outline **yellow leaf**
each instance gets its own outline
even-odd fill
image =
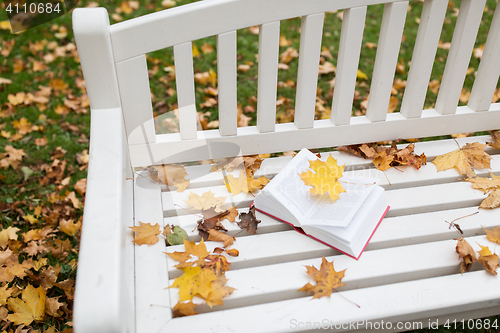
[[[175,186],[178,192],[184,191],[190,184],[190,180],[185,178],[188,175],[184,167],[180,165],[167,165],[163,164],[158,166],[151,166],[147,168],[150,174],[151,179],[160,184],[163,184],[169,186]]]
[[[500,244],[500,227],[496,227],[490,230],[489,229],[483,228],[485,230],[487,239],[498,244]]]
[[[198,48],[194,43],[192,46],[192,56],[195,57],[200,56],[200,52]]]
[[[34,321],[41,321],[44,316],[45,307],[46,293],[42,286],[35,288],[29,284],[22,292],[22,300],[18,298],[10,298],[8,301],[8,308],[15,314],[9,314],[7,319],[17,325],[23,324],[26,325],[30,325]]]
[[[325,163],[319,159],[313,161],[309,161],[309,169],[299,175],[307,186],[312,186],[309,192],[316,195],[318,194],[322,195],[328,193],[331,200],[333,202],[339,198],[340,193],[345,192],[342,186],[338,181],[341,176],[345,166],[338,166],[337,161],[330,155]]]
[[[173,317],[176,318],[186,316],[199,314],[194,309],[197,304],[196,304],[191,301],[189,302],[183,303],[179,302],[174,306],[173,311]]]
[[[0,286],[0,306],[6,305],[7,303],[7,299],[11,296],[15,289],[13,287],[9,288],[8,283],[6,283],[2,286]]]
[[[12,30],[11,27],[11,25],[9,21],[1,21],[0,24],[0,29],[5,30]]]
[[[363,80],[367,80],[368,78],[368,76],[364,73],[358,69],[357,72],[357,79]]]
[[[179,288],[180,301],[191,300],[195,296],[201,297],[205,299],[210,292],[210,286],[213,281],[217,280],[217,278],[213,271],[209,269],[204,269],[200,267],[187,267],[182,269],[183,275],[175,279],[173,284],[169,288]]]
[[[197,210],[195,211],[207,210],[215,206],[215,211],[219,213],[225,210],[221,208],[225,204],[226,197],[215,197],[215,194],[209,191],[203,193],[201,197],[191,191],[188,197],[189,199],[184,201],[189,205],[191,209]]]
[[[270,180],[265,177],[260,177],[255,179],[252,172],[248,172],[244,170],[240,170],[240,174],[238,179],[231,175],[227,175],[224,179],[225,184],[228,190],[234,195],[241,193],[239,192],[247,193],[255,191],[255,190],[263,188]]]
[[[139,245],[145,244],[150,245],[157,243],[159,239],[157,235],[161,234],[160,228],[157,222],[154,226],[148,223],[138,222],[142,225],[140,226],[128,227],[135,232],[140,233],[134,238],[133,242]]]
[[[76,224],[72,219],[68,220],[62,219],[59,222],[59,230],[70,236],[75,236],[77,232],[81,229],[81,221],[78,221]]]
[[[479,251],[479,255],[478,262],[479,262],[484,265],[485,269],[489,272],[495,275],[497,275],[496,271],[499,265],[499,259],[498,255],[494,254],[492,254],[488,247],[478,244],[481,248],[483,250]]]
[[[472,168],[480,168],[478,169],[490,168],[490,164],[491,156],[483,151],[487,144],[482,144],[478,142],[471,143],[473,144],[468,143],[461,148],[452,152],[438,156],[431,162],[436,165],[437,172],[449,169],[455,168],[459,171],[461,175],[465,175],[469,178],[475,177],[476,175]]]
[[[23,215],[23,219],[26,221],[27,221],[32,224],[37,223],[38,221],[33,215],[29,214],[28,214],[24,216]]]
[[[21,230],[20,229],[15,227],[9,227],[0,231],[0,248],[5,248],[7,245],[9,240],[17,240],[18,237],[17,232]]]

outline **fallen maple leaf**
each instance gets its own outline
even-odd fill
[[[212,282],[210,287],[210,292],[205,300],[208,306],[212,307],[215,305],[223,305],[223,298],[230,294],[235,290],[234,288],[225,286],[226,280],[224,275],[223,277],[224,279],[220,278],[220,279]]]
[[[228,175],[224,177],[224,181],[227,188],[234,196],[240,193],[240,192],[247,193],[263,188],[269,181],[269,179],[263,176],[256,179],[253,176],[253,172],[248,172],[244,170],[240,170],[240,174],[238,178],[236,178],[232,175]]]
[[[225,248],[233,244],[235,238],[226,234],[215,229],[211,229],[209,230],[208,231],[208,240],[211,241],[218,241],[223,242],[223,244],[224,248]]]
[[[345,270],[338,272],[336,272],[333,265],[333,261],[329,263],[323,255],[320,270],[319,270],[313,266],[305,266],[307,270],[307,274],[311,276],[315,281],[317,285],[313,285],[309,282],[297,291],[306,291],[308,294],[312,292],[314,293],[313,299],[316,298],[320,298],[324,296],[330,296],[333,291],[337,288],[346,285],[340,281],[344,278]]]
[[[470,270],[472,266],[472,263],[477,260],[476,254],[472,247],[464,238],[461,238],[457,240],[456,252],[459,254],[459,258],[463,260],[460,264],[460,270],[462,274]]]
[[[226,250],[226,253],[231,256],[235,257],[239,256],[239,251],[236,249],[230,249]]]
[[[182,265],[179,267],[186,266],[192,266],[195,262],[191,262],[186,265],[187,260],[191,258],[191,255],[198,257],[197,265],[203,267],[205,264],[205,258],[210,254],[207,250],[203,238],[199,244],[197,244],[193,241],[189,241],[185,239],[183,241],[185,248],[185,252],[181,252],[165,253],[169,256],[176,261],[180,261]]]
[[[498,244],[500,244],[500,227],[496,227],[490,230],[485,228],[482,228],[485,230],[487,239],[492,242],[494,242]]]
[[[493,142],[487,142],[488,145],[495,148],[500,149],[500,130],[496,130],[494,131],[490,131],[490,134],[493,140]]]
[[[184,273],[179,277],[175,279],[173,284],[169,288],[179,288],[180,301],[191,300],[194,296],[198,296],[204,299],[206,299],[211,290],[210,291],[210,286],[212,281],[219,280],[212,270],[208,269],[204,269],[198,266],[196,267],[186,267],[181,269]]]
[[[159,239],[158,236],[161,233],[159,224],[157,223],[153,225],[149,223],[138,222],[142,225],[140,226],[128,227],[135,232],[140,233],[134,238],[133,242],[139,245],[145,245],[143,244],[151,245],[157,243]]]
[[[480,203],[479,208],[487,209],[491,209],[496,208],[500,206],[500,189],[496,189],[489,193],[489,194],[487,198],[486,198]]]
[[[226,197],[215,197],[215,194],[210,191],[206,191],[200,196],[195,193],[191,192],[188,197],[189,199],[184,201],[189,205],[189,207],[192,209],[197,211],[208,210],[213,207],[215,212],[219,213],[225,210],[221,208],[225,204]]]
[[[468,143],[461,148],[452,152],[438,156],[431,162],[436,165],[437,172],[449,169],[455,168],[459,171],[461,175],[467,175],[468,178],[474,178],[476,175],[472,168],[480,168],[478,169],[490,168],[490,164],[491,156],[483,151],[487,144],[482,144],[478,142],[471,143],[473,144]]]
[[[20,229],[16,227],[14,227],[10,226],[0,231],[0,248],[4,248],[8,245],[8,241],[11,240],[17,240],[18,237],[17,232],[21,230]]]
[[[492,254],[488,247],[477,244],[481,247],[481,251],[479,251],[479,255],[478,262],[479,262],[484,265],[485,269],[489,272],[495,275],[497,275],[496,271],[499,265],[499,256],[496,254]]]
[[[23,324],[26,325],[30,325],[34,321],[41,321],[44,317],[46,293],[42,286],[35,289],[30,283],[22,292],[22,300],[18,298],[9,298],[7,302],[9,310],[15,313],[7,315],[7,319],[17,325]]]
[[[237,223],[241,230],[246,228],[247,232],[255,236],[258,225],[261,221],[256,219],[255,210],[254,206],[252,206],[249,211],[248,213],[240,213],[239,217],[241,222],[237,222]]]
[[[183,303],[179,302],[174,306],[173,311],[173,317],[176,318],[186,316],[195,315],[199,313],[193,309],[199,304],[196,304],[191,301],[187,302]]]
[[[151,166],[147,168],[150,174],[150,178],[154,181],[160,184],[164,184],[168,186],[175,186],[178,192],[184,191],[190,184],[190,180],[185,178],[188,174],[183,166],[175,165],[166,165],[164,164],[159,166]]]
[[[344,169],[344,166],[338,166],[337,162],[330,154],[326,162],[318,159],[309,162],[309,169],[299,175],[303,182],[308,186],[312,186],[309,192],[315,195],[319,194],[321,195],[328,193],[331,200],[333,202],[339,198],[340,193],[346,192],[338,180],[338,179],[342,177],[342,173]]]

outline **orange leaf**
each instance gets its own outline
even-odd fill
[[[160,228],[158,223],[154,225],[148,223],[138,222],[142,225],[140,226],[128,227],[135,232],[140,233],[134,238],[133,242],[139,245],[145,244],[150,245],[157,243],[159,239],[157,235],[161,234]]]
[[[337,288],[346,285],[340,281],[343,279],[345,270],[338,272],[334,270],[333,261],[329,263],[323,255],[320,270],[317,269],[313,266],[306,266],[307,272],[316,282],[315,286],[310,283],[309,282],[297,291],[305,291],[309,293],[314,292],[313,298],[320,298],[324,296],[330,296],[333,291]]]
[[[490,164],[491,156],[483,151],[487,144],[482,144],[478,142],[471,143],[473,144],[468,143],[461,148],[452,152],[438,156],[431,162],[436,165],[437,171],[441,171],[453,168],[455,168],[459,171],[461,175],[467,175],[468,178],[474,178],[476,175],[472,168],[480,168],[478,169],[490,168]]]

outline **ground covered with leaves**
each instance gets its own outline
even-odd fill
[[[0,332],[72,332],[72,307],[85,193],[90,131],[90,110],[69,14],[16,35],[11,34],[3,6],[0,15],[0,283]],[[175,71],[172,48],[147,55],[153,105],[158,133],[177,132]],[[193,51],[198,113],[202,129],[217,128],[218,93],[217,86],[216,41],[214,37],[193,42]],[[293,122],[296,79],[300,33],[300,18],[281,22],[277,107],[277,123]],[[238,31],[238,126],[255,125],[257,85],[258,26]],[[335,81],[336,64],[343,11],[326,13],[315,115],[316,119],[329,119]],[[366,110],[373,67],[383,6],[369,6],[354,99],[353,115],[363,115]],[[411,1],[388,112],[398,112],[405,86],[411,58],[411,46],[415,41],[422,5],[421,1]],[[118,0],[102,2],[80,1],[78,7],[107,7],[112,23],[193,1]],[[460,0],[451,0],[449,5],[425,104],[426,109],[434,106],[460,5]],[[488,0],[459,105],[467,103],[496,4],[495,0]],[[220,272],[214,271],[218,290],[224,295],[230,293]],[[241,186],[235,182],[228,182],[228,188],[237,191]],[[194,272],[205,267],[204,263],[188,269]],[[500,99],[498,88],[493,101]]]

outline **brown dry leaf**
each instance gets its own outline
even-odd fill
[[[30,259],[25,260],[21,263],[19,263],[19,258],[17,254],[11,254],[0,267],[0,282],[10,282],[16,277],[23,278],[27,275],[26,271],[34,267],[33,261]]]
[[[13,287],[9,288],[8,283],[6,283],[2,286],[0,286],[0,306],[3,306],[7,304],[7,299],[11,297],[11,296],[15,290],[15,288]]]
[[[483,151],[487,144],[482,144],[478,142],[471,143],[473,144],[468,143],[461,148],[452,152],[438,156],[431,162],[436,165],[437,172],[449,169],[455,168],[459,171],[461,175],[465,175],[469,178],[474,178],[476,175],[472,168],[480,168],[478,169],[490,168],[490,164],[491,156]]]
[[[464,238],[460,238],[457,242],[456,251],[459,254],[459,258],[463,260],[460,264],[460,270],[462,274],[465,272],[470,271],[473,262],[478,260],[477,259],[476,254],[472,247],[471,246]]]
[[[472,188],[484,191],[485,193],[491,191],[500,187],[500,176],[495,176],[494,174],[490,173],[491,179],[486,177],[477,177],[464,179],[467,181],[471,183],[472,183]]]
[[[80,221],[79,220],[76,224],[73,219],[67,220],[63,219],[59,221],[59,230],[70,236],[75,236],[77,233],[81,228],[82,222]]]
[[[437,80],[431,80],[428,85],[429,89],[430,90],[435,94],[437,94],[439,90],[440,86],[440,82]]]
[[[62,311],[60,310],[61,306],[65,305],[65,303],[63,302],[59,302],[59,297],[54,297],[52,298],[46,298],[45,305],[45,313],[50,316],[57,318],[62,316]]]
[[[207,296],[205,300],[207,304],[209,307],[213,307],[215,305],[223,305],[223,298],[232,293],[235,289],[231,287],[224,286],[226,282],[225,280],[219,279],[220,280],[213,281],[210,286],[210,292]]]
[[[340,281],[344,276],[345,269],[344,271],[336,272],[333,265],[333,261],[329,263],[323,255],[320,270],[319,270],[313,266],[306,266],[307,272],[315,281],[316,285],[314,286],[309,282],[297,291],[306,291],[309,295],[309,293],[314,292],[313,298],[320,298],[324,296],[330,296],[333,291],[337,288],[346,285]]]
[[[397,97],[393,96],[391,96],[390,99],[387,113],[393,113],[395,111],[399,104],[399,99]]]
[[[8,241],[11,240],[17,240],[18,237],[17,232],[21,230],[20,228],[10,226],[0,231],[0,248],[4,248],[8,245]]]
[[[223,242],[223,247],[225,248],[233,244],[235,238],[226,234],[215,229],[211,229],[207,231],[209,235],[208,238],[209,241],[218,241]]]
[[[183,303],[179,302],[174,306],[173,311],[173,317],[175,318],[199,314],[194,308],[198,305],[190,301],[189,302],[185,302]]]
[[[190,184],[190,180],[185,178],[188,174],[183,166],[175,165],[166,165],[164,164],[160,166],[151,166],[147,168],[150,174],[151,179],[156,182],[160,184],[164,184],[168,186],[175,186],[178,192],[184,191]]]
[[[161,233],[159,224],[157,223],[154,225],[148,223],[138,222],[142,225],[140,226],[128,227],[135,232],[138,232],[135,237],[133,242],[139,245],[145,244],[150,245],[157,243],[159,239],[158,236]]]
[[[493,140],[493,142],[487,142],[488,145],[498,149],[500,149],[500,131],[498,130],[493,130],[495,131],[490,131],[490,134]]]
[[[487,239],[492,242],[494,242],[498,244],[500,244],[500,227],[496,227],[490,230],[483,227],[484,231],[485,229]]]
[[[195,193],[191,192],[188,197],[189,199],[184,201],[189,205],[189,207],[196,211],[208,210],[213,207],[214,207],[215,212],[220,213],[225,210],[221,208],[225,204],[226,197],[215,197],[215,194],[210,191],[206,191],[200,196]]]
[[[241,230],[246,228],[247,232],[255,236],[258,225],[261,221],[256,219],[254,206],[252,206],[249,211],[248,213],[240,213],[239,217],[241,221],[237,223]]]
[[[481,251],[479,251],[479,255],[478,262],[479,262],[484,265],[485,269],[489,272],[495,275],[497,275],[497,271],[496,271],[499,265],[499,256],[496,254],[492,254],[488,247],[477,244],[481,247]]]
[[[245,169],[249,169],[255,172],[261,167],[262,159],[257,155],[251,155],[247,156],[238,156],[234,158],[227,158],[215,160],[212,162],[217,163],[212,166],[211,172],[216,172],[224,170],[230,172],[239,167],[243,164]]]
[[[16,149],[10,145],[6,145],[4,148],[6,152],[7,153],[1,154],[0,152],[0,157],[4,157],[0,159],[0,166],[6,169],[10,166],[14,169],[16,170],[24,156],[26,156],[26,152],[22,149]]]
[[[387,155],[387,152],[384,150],[377,154],[377,156],[373,159],[373,163],[378,170],[384,171],[390,168],[391,168],[391,163],[392,163],[394,159],[394,155]]]

